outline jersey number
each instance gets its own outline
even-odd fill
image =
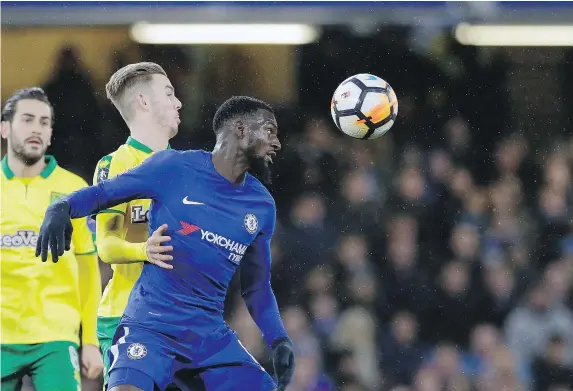
[[[147,216],[147,212],[146,210],[145,212],[143,207],[139,205],[137,205],[131,207],[131,222],[134,223],[145,223],[148,221]]]

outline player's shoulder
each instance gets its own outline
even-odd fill
[[[48,180],[52,179],[58,187],[63,192],[72,192],[82,188],[88,186],[87,182],[80,176],[74,173],[69,170],[57,165],[54,170],[53,174],[48,177]]]
[[[276,208],[275,202],[274,198],[268,189],[259,179],[249,173],[247,176],[245,185],[248,187],[249,191],[258,196],[262,198],[264,202],[268,204],[274,208]]]
[[[112,164],[117,163],[117,159],[114,159],[117,153],[117,150],[100,158],[96,166],[94,174],[93,183],[98,183],[104,180],[108,179],[110,172]]]
[[[100,159],[100,162],[109,162],[109,165],[116,165],[121,166],[127,169],[138,165],[138,161],[136,157],[131,151],[127,144],[123,144],[116,149],[116,150]]]
[[[109,167],[114,157],[115,153],[116,152],[113,152],[111,153],[101,157],[96,165],[97,168],[102,167]]]
[[[171,149],[168,149],[156,152],[152,156],[147,159],[147,161],[158,164],[165,165],[177,165],[184,157],[186,151],[183,151]]]
[[[204,150],[196,149],[198,150],[192,150],[180,151],[182,157],[183,157],[190,160],[200,162],[205,162],[206,160],[207,159],[211,157],[211,153]]]
[[[211,153],[203,150],[186,150],[184,151],[178,151],[178,158],[182,159],[186,164],[196,166],[207,166],[208,162],[211,157]]]

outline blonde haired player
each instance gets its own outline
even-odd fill
[[[113,74],[106,86],[107,96],[119,111],[130,130],[130,136],[125,144],[112,153],[100,159],[94,174],[94,184],[117,175],[139,165],[155,152],[169,148],[169,140],[176,135],[180,121],[178,112],[182,105],[175,96],[174,89],[162,67],[156,63],[142,62],[125,66]],[[104,262],[112,265],[113,275],[105,289],[99,308],[97,331],[103,354],[105,365],[105,382],[110,364],[108,352],[115,332],[128,301],[131,290],[141,273],[143,262],[147,261],[165,268],[172,267],[164,262],[170,259],[170,255],[154,254],[152,258],[146,255],[146,242],[148,238],[147,212],[150,206],[150,200],[141,199],[118,205],[98,213],[96,219],[96,243],[99,256]],[[170,246],[160,247],[158,239],[156,251],[170,251]],[[160,237],[166,227],[160,227],[152,237]]]
[[[1,163],[1,178],[2,196],[0,213],[1,243],[0,255],[1,263],[1,389],[7,391],[20,391],[23,376],[30,376],[37,391],[78,391],[81,385],[80,370],[89,378],[97,378],[101,373],[103,365],[96,335],[96,313],[101,294],[101,279],[92,237],[85,218],[73,220],[72,251],[65,254],[57,264],[45,264],[35,259],[34,252],[40,226],[47,208],[52,202],[87,185],[83,179],[59,166],[54,157],[44,154],[51,142],[53,110],[44,91],[39,88],[27,88],[17,92],[8,99],[2,111],[1,135],[7,140],[8,151]],[[81,359],[78,355],[81,325]]]

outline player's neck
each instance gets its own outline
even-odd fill
[[[140,127],[130,127],[130,133],[131,137],[156,152],[161,151],[167,149],[169,143],[169,139],[163,135],[163,133]]]
[[[14,152],[9,149],[7,154],[8,166],[13,173],[15,177],[26,178],[31,178],[40,175],[46,166],[45,159],[43,155],[39,161],[31,165],[26,165]]]
[[[248,163],[246,157],[239,153],[238,148],[233,148],[230,144],[222,142],[217,142],[212,152],[212,158],[213,164],[218,173],[232,183],[240,183],[244,181],[248,168]]]

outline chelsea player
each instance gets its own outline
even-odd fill
[[[273,362],[279,390],[284,390],[293,374],[294,358],[292,343],[284,328],[270,283],[270,245],[275,225],[276,209],[273,198],[261,182],[248,172],[259,173],[263,181],[270,180],[269,165],[281,146],[277,136],[277,124],[272,108],[264,102],[248,97],[233,97],[219,107],[212,122],[217,141],[213,152],[162,150],[146,160],[139,166],[98,184],[75,192],[54,204],[47,210],[37,243],[36,254],[47,260],[49,247],[54,262],[68,249],[72,230],[70,219],[89,215],[114,205],[140,198],[152,199],[149,215],[149,231],[153,231],[165,222],[168,226],[165,239],[172,242],[172,271],[146,263],[131,293],[128,304],[113,340],[108,388],[112,391],[144,391],[163,390],[173,380],[182,390],[237,391],[268,391],[277,389],[275,382],[243,347],[236,334],[225,323],[223,317],[224,300],[231,278],[240,265],[241,291],[249,311],[273,352]]]

